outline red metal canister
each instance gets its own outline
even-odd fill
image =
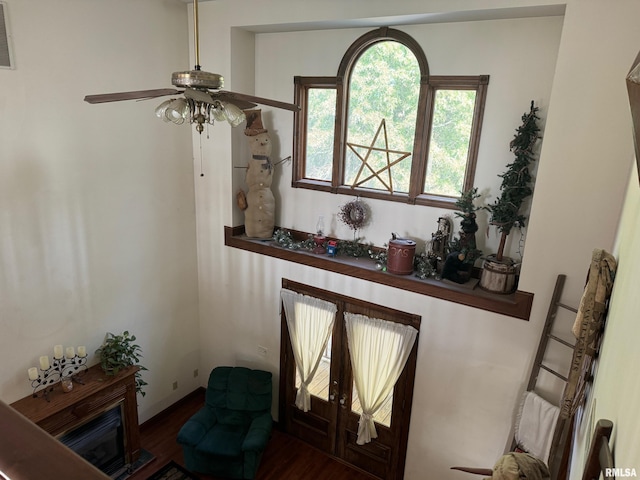
[[[405,275],[411,274],[413,271],[413,263],[416,247],[416,243],[412,240],[399,238],[394,235],[392,239],[389,241],[388,248],[387,271],[394,274]]]

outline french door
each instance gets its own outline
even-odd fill
[[[285,289],[334,303],[337,309],[334,327],[315,375],[309,387],[311,395],[311,409],[305,413],[295,405],[296,394],[301,381],[296,373],[296,367],[284,309],[281,315],[281,352],[279,421],[286,431],[319,449],[379,478],[387,480],[399,480],[403,478],[412,402],[418,343],[416,339],[403,371],[383,406],[374,416],[378,437],[363,445],[357,445],[358,420],[362,411],[354,383],[344,319],[344,312],[359,314],[412,326],[419,331],[421,317],[283,279],[282,285]]]

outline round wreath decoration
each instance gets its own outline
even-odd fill
[[[347,203],[341,207],[338,216],[341,221],[354,231],[358,230],[365,226],[369,219],[369,210],[366,204],[365,204],[358,198]]]

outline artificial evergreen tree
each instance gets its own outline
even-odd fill
[[[456,202],[457,210],[454,215],[460,219],[460,227],[459,238],[452,239],[449,248],[449,252],[456,252],[463,255],[463,262],[472,266],[476,259],[480,257],[482,252],[476,248],[476,241],[475,234],[478,230],[478,226],[476,222],[476,212],[484,207],[475,205],[475,200],[481,196],[477,192],[478,188],[473,188],[462,193],[460,198]]]
[[[448,247],[449,252],[443,266],[441,277],[459,283],[466,283],[470,278],[470,273],[476,259],[479,258],[482,252],[476,248],[476,241],[475,234],[478,230],[478,226],[476,222],[476,211],[484,207],[477,207],[473,202],[480,196],[477,192],[477,188],[473,188],[462,193],[456,204],[459,211],[455,212],[456,217],[461,218],[459,236],[460,237],[452,239]]]
[[[516,131],[514,138],[510,143],[510,150],[516,155],[513,163],[507,165],[507,171],[500,176],[502,180],[500,196],[494,204],[486,206],[490,212],[490,224],[496,226],[501,234],[500,242],[496,256],[498,263],[503,260],[506,239],[514,225],[524,227],[526,216],[519,211],[525,199],[533,193],[533,180],[529,171],[529,165],[534,159],[533,147],[539,138],[538,116],[536,115],[539,109],[532,100],[530,110],[522,116],[522,124]]]

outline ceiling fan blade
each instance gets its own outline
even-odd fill
[[[240,99],[232,95],[227,92],[221,91],[216,92],[211,92],[212,99],[213,98],[223,102],[231,103],[235,105],[242,110],[252,109],[258,105],[255,103]]]
[[[123,92],[107,94],[87,95],[83,100],[89,103],[93,104],[120,101],[155,98],[168,95],[181,94],[181,90],[169,88],[159,89],[137,91]]]
[[[237,101],[245,101],[270,106],[277,108],[284,109],[296,112],[300,110],[300,106],[293,104],[279,101],[251,95],[219,90],[218,95],[223,95],[226,97],[226,101],[237,104]]]

